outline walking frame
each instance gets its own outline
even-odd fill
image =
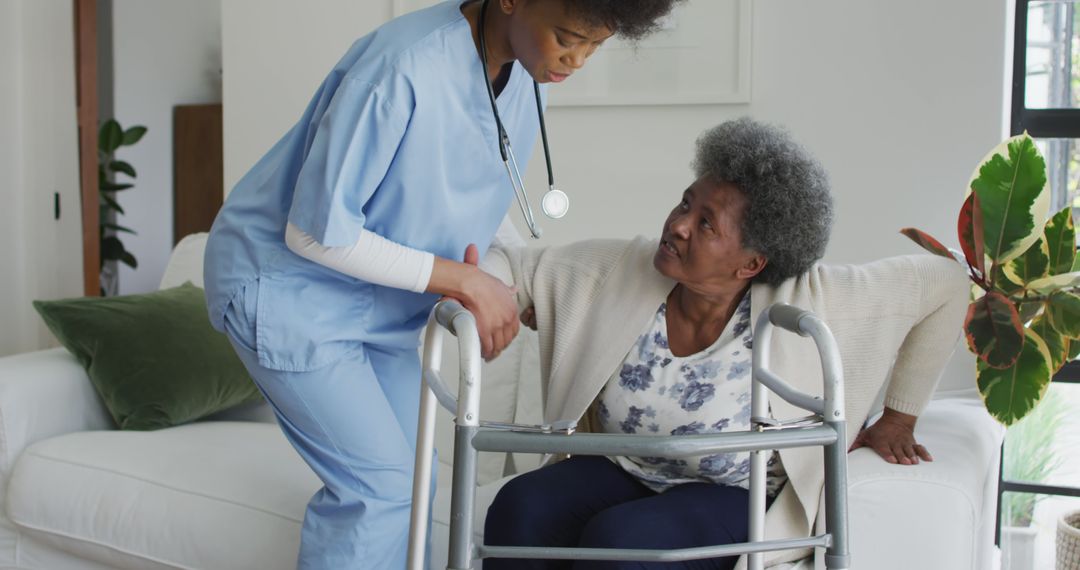
[[[472,570],[474,561],[485,558],[664,561],[679,561],[747,554],[747,570],[762,570],[764,552],[811,547],[826,547],[825,564],[828,570],[849,569],[847,490],[846,426],[842,370],[838,347],[827,325],[814,314],[779,302],[763,311],[756,324],[752,355],[751,428],[747,431],[675,436],[575,433],[574,422],[539,425],[524,425],[482,421],[479,417],[481,352],[474,316],[457,302],[447,299],[435,305],[427,327],[422,377],[427,389],[422,388],[407,570],[423,570],[428,524],[436,400],[455,417],[455,431],[450,519],[448,570]],[[742,451],[751,451],[749,519],[749,540],[743,543],[664,550],[475,545],[473,529],[478,451],[683,458],[696,455]],[[826,528],[823,534],[806,538],[764,539],[767,451],[806,446],[824,446]],[[774,325],[815,340],[824,373],[824,399],[798,391],[768,370],[770,340]],[[440,376],[444,328],[458,337],[460,356],[460,380],[456,400]],[[770,418],[767,388],[791,404],[811,412],[810,417],[781,421]]]

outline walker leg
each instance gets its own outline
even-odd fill
[[[475,426],[466,426],[458,425],[455,429],[454,466],[450,513],[450,534],[448,570],[472,570],[472,564],[475,552],[473,541],[473,528],[478,451],[473,447],[472,441],[479,428]]]
[[[850,566],[850,555],[848,547],[848,521],[846,463],[847,458],[845,446],[846,436],[846,421],[826,421],[825,424],[834,428],[837,433],[837,441],[833,444],[825,447],[825,487],[826,531],[831,537],[831,545],[826,549],[825,561],[827,570],[847,570]]]

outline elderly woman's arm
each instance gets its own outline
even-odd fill
[[[870,447],[890,463],[917,464],[919,459],[932,461],[932,454],[916,441],[913,433],[917,418],[929,402],[941,371],[951,354],[961,333],[963,317],[968,303],[969,281],[957,263],[940,257],[918,256],[903,259],[911,262],[912,271],[900,276],[899,280],[908,282],[918,294],[918,299],[897,298],[897,302],[916,302],[916,320],[900,346],[887,387],[884,412],[880,419],[859,434],[851,448]]]

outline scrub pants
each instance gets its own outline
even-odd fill
[[[416,349],[390,349],[368,345],[334,363],[310,372],[287,372],[261,367],[255,348],[254,308],[245,311],[234,302],[225,313],[226,333],[251,376],[272,407],[285,436],[325,485],[309,501],[302,526],[298,568],[302,570],[402,570],[406,561],[420,389],[420,365]]]
[[[488,511],[483,542],[488,545],[660,549],[695,547],[745,542],[748,538],[748,491],[741,488],[705,483],[686,483],[656,494],[606,457],[575,456],[568,459],[516,477],[501,489]],[[739,557],[729,557],[679,562],[637,562],[496,559],[484,559],[483,570],[592,569],[596,570],[661,569],[727,570],[733,567]]]

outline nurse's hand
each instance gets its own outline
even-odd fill
[[[495,359],[515,337],[519,329],[515,289],[507,286],[500,280],[478,268],[479,256],[477,247],[471,243],[466,250],[464,264],[437,257],[427,291],[456,299],[476,318],[483,359],[488,360]]]

